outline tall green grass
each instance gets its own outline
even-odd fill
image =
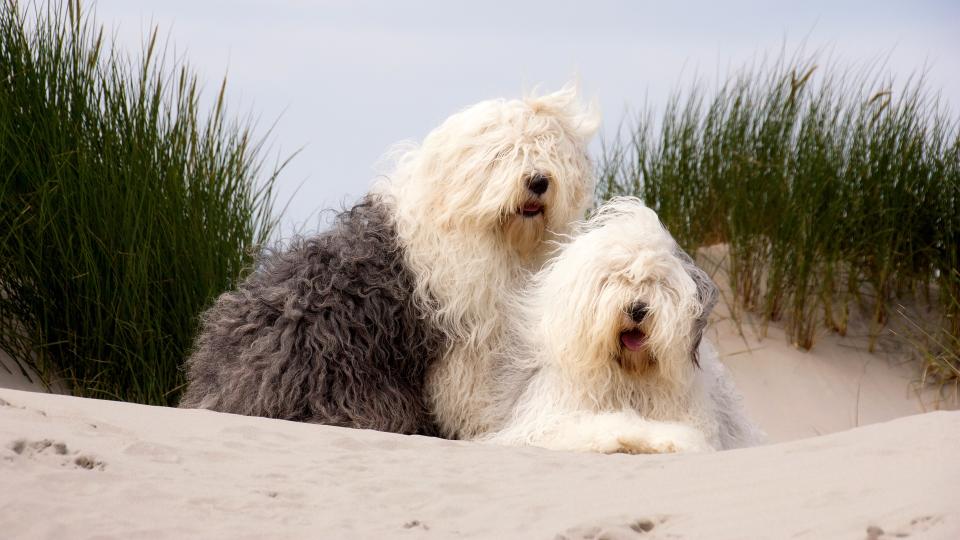
[[[32,368],[47,382],[56,379],[66,383],[76,395],[173,405],[184,379],[180,368],[197,326],[196,314],[218,293],[233,286],[259,244],[266,240],[272,228],[272,186],[280,167],[262,168],[262,139],[253,139],[248,122],[230,120],[225,112],[223,86],[210,113],[202,110],[197,80],[184,63],[165,59],[154,32],[137,60],[105,44],[103,31],[76,2],[21,5],[11,0],[4,0],[0,17],[0,348],[9,353],[21,369]]]
[[[729,243],[731,281],[738,304],[759,313],[766,321],[783,319],[791,339],[800,347],[810,348],[822,327],[845,334],[853,306],[868,306],[874,338],[886,324],[898,297],[919,294],[939,303],[947,335],[960,337],[960,136],[957,119],[918,76],[899,84],[881,76],[877,66],[851,72],[819,65],[815,58],[783,59],[742,70],[710,93],[700,85],[674,94],[661,116],[648,109],[639,115],[628,136],[607,143],[600,166],[600,198],[633,193],[646,201],[687,249],[718,242]],[[955,346],[957,339],[940,341]]]

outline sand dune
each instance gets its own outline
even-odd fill
[[[749,314],[742,313],[737,319],[730,316],[732,298],[726,269],[727,249],[723,244],[700,249],[698,256],[699,263],[711,273],[721,290],[722,300],[712,315],[706,334],[715,344],[723,362],[731,372],[742,395],[747,412],[767,432],[770,442],[784,442],[847,430],[851,428],[941,409],[956,409],[959,403],[956,388],[942,389],[920,383],[921,369],[912,346],[886,328],[879,335],[874,352],[870,352],[869,312],[852,305],[847,335],[842,337],[821,327],[817,335],[815,346],[808,351],[791,346],[782,326],[776,323],[760,324]],[[898,326],[903,321],[891,320],[890,326]]]
[[[957,538],[960,533],[960,508],[955,499],[960,480],[960,412],[930,413],[817,438],[716,454],[676,456],[610,456],[509,448],[188,410],[163,408],[0,389],[0,530],[5,538],[386,538],[390,537],[447,538],[884,538],[888,537]]]
[[[744,326],[744,337],[738,334],[732,321],[722,320],[713,324],[708,331],[743,396],[747,412],[768,434],[770,442],[782,442],[832,433],[910,415],[942,409],[956,409],[956,394],[919,383],[920,369],[908,354],[870,353],[866,351],[866,338],[842,337],[825,334],[811,351],[800,350],[789,345],[781,329],[771,325],[766,339],[757,339],[755,327]]]

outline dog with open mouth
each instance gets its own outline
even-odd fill
[[[249,276],[234,290],[223,293],[203,315],[195,346],[186,363],[188,384],[179,406],[242,414],[394,432],[463,437],[487,428],[462,412],[489,397],[477,389],[490,371],[492,358],[505,342],[505,306],[550,253],[550,241],[561,238],[591,203],[595,181],[586,146],[600,123],[595,111],[581,104],[573,85],[556,92],[522,99],[483,101],[449,117],[420,143],[397,148],[394,165],[361,201],[337,215],[330,229],[266,253]]]
[[[505,315],[516,296],[526,289],[529,278],[550,256],[555,243],[567,237],[573,224],[582,218],[593,198],[596,176],[586,148],[600,123],[595,108],[581,104],[575,87],[569,86],[556,93],[519,100],[497,100],[480,103],[452,117],[427,137],[415,163],[399,162],[403,174],[392,177],[380,190],[397,208],[397,234],[405,246],[405,260],[414,273],[419,298],[428,299],[430,319],[445,332],[446,345],[439,359],[428,366],[425,398],[441,435],[448,438],[471,438],[490,429],[485,417],[471,412],[490,406],[489,378],[499,352],[510,346],[509,329]]]
[[[703,333],[718,296],[715,284],[674,241],[653,211],[634,198],[616,198],[603,206],[535,277],[527,293],[520,296],[514,308],[513,327],[516,348],[504,357],[498,367],[499,400],[483,414],[496,419],[497,428],[477,438],[503,444],[539,446],[554,449],[617,453],[701,452],[753,445],[763,436],[744,414],[732,382]]]

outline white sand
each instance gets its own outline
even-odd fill
[[[715,323],[708,332],[720,352],[722,360],[732,373],[750,416],[767,432],[770,442],[782,442],[842,431],[855,427],[940,409],[956,409],[956,394],[919,384],[920,367],[905,354],[868,353],[866,349],[866,339],[842,338],[832,335],[821,336],[812,351],[804,351],[790,346],[780,328],[769,327],[767,339],[758,340],[752,327],[744,326],[744,336],[737,335],[735,323],[728,320]]]
[[[887,328],[881,334],[875,352],[869,352],[870,334],[866,316],[853,305],[847,336],[841,337],[824,329],[818,332],[814,347],[808,351],[791,346],[781,325],[771,323],[764,329],[748,314],[741,314],[739,325],[729,316],[732,296],[726,272],[726,246],[717,245],[701,250],[698,256],[701,265],[710,272],[721,289],[721,300],[712,315],[706,334],[716,346],[723,362],[730,370],[743,397],[748,414],[768,433],[769,442],[784,442],[846,430],[851,428],[941,409],[957,409],[960,402],[955,388],[942,390],[920,383],[921,367],[915,357],[914,349],[901,337],[894,337]],[[891,323],[903,322],[896,318]]]
[[[956,498],[960,477],[960,412],[935,412],[803,441],[714,454],[678,456],[639,456],[560,453],[531,448],[515,449],[197,411],[188,411],[0,389],[0,530],[4,538],[449,538],[600,538],[676,538],[866,538],[882,529],[889,539],[904,534],[914,538],[960,538],[960,506]]]

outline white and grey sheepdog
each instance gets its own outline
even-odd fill
[[[763,436],[742,412],[733,384],[710,344],[702,338],[708,315],[719,297],[715,285],[663,228],[656,214],[635,198],[617,198],[602,206],[591,220],[580,225],[578,234],[537,274],[527,293],[519,296],[513,318],[515,350],[502,358],[487,382],[497,395],[491,407],[472,411],[496,427],[477,435],[473,438],[511,445],[532,445],[555,449],[616,453],[654,453],[721,450],[757,444]]]
[[[453,438],[471,432],[472,417],[463,413],[486,395],[465,384],[476,370],[489,371],[493,352],[504,347],[506,331],[503,313],[530,273],[544,262],[551,241],[563,236],[591,202],[595,177],[585,148],[600,122],[594,111],[581,105],[572,86],[558,92],[519,100],[485,101],[454,115],[429,134],[421,145],[399,153],[395,169],[355,206],[338,215],[331,230],[296,242],[265,257],[238,289],[221,295],[202,317],[200,333],[187,363],[188,386],[179,406],[402,433],[435,434]]]

